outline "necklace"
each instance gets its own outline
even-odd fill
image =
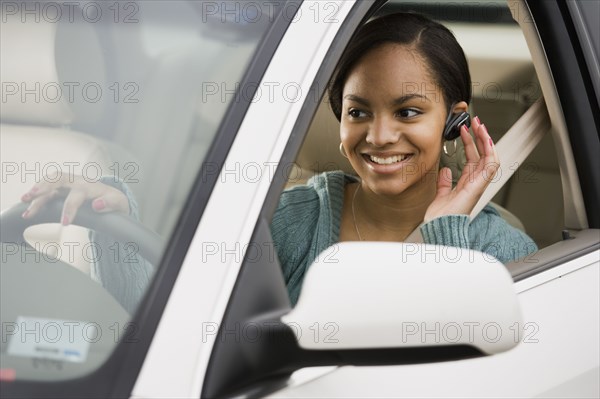
[[[354,193],[351,206],[352,210],[353,220],[355,229],[360,241],[363,241],[357,225],[355,214],[355,201],[360,185],[358,185]]]
[[[359,231],[356,220],[355,211],[355,200],[360,187],[360,184],[355,191],[353,195],[353,197],[351,205],[353,220],[354,226],[357,234],[360,241],[363,241],[362,237]],[[412,233],[411,233],[405,238],[411,239],[411,236],[418,230],[416,230],[420,224],[420,222],[415,228]],[[411,242],[423,242],[421,241],[408,241]],[[415,239],[417,238],[412,238]]]

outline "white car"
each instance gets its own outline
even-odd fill
[[[1,116],[1,300],[0,389],[3,397],[303,397],[598,397],[600,393],[600,141],[599,2],[595,1],[313,1],[1,1]],[[481,115],[492,133],[503,165],[478,207],[491,200],[508,222],[532,236],[540,251],[505,266],[491,256],[476,251],[414,243],[344,242],[323,252],[307,274],[297,307],[291,306],[270,231],[270,221],[283,189],[306,181],[312,174],[336,168],[352,172],[338,152],[338,126],[324,97],[327,81],[354,31],[371,16],[398,10],[417,10],[449,26],[465,50],[473,79],[472,114]],[[50,203],[37,217],[23,220],[21,196],[33,185],[59,176],[80,175],[91,183],[110,176],[127,185],[138,205],[138,218],[96,213],[85,203],[71,226],[58,225],[61,202]],[[114,263],[112,285],[97,267],[103,257]]]

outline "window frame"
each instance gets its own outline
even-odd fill
[[[265,303],[248,304],[248,298],[253,297],[259,283],[264,281],[256,275],[271,279],[267,285],[270,291],[268,305],[271,313],[277,314],[288,310],[289,303],[278,261],[250,259],[248,253],[243,261],[234,287],[231,293],[215,342],[205,377],[201,397],[219,397],[233,394],[230,389],[235,389],[235,395],[248,394],[252,396],[263,395],[276,391],[284,386],[290,373],[283,373],[264,381],[260,379],[267,370],[251,369],[244,379],[246,385],[234,388],[228,382],[240,383],[234,379],[239,370],[237,365],[228,364],[228,360],[241,350],[239,344],[243,346],[245,342],[232,342],[227,339],[227,334],[224,328],[265,312]],[[376,11],[387,0],[357,1],[338,30],[332,43],[319,68],[310,90],[295,123],[277,167],[265,198],[250,241],[256,243],[272,242],[269,224],[278,202],[280,194],[286,184],[285,173],[285,165],[292,163],[302,144],[305,134],[320,103],[316,98],[320,99],[324,95],[327,83],[354,31]],[[285,290],[285,300],[280,297],[281,289]],[[268,270],[273,271],[274,267],[278,268],[273,275],[268,275]]]
[[[599,250],[600,211],[597,206],[600,196],[600,160],[596,155],[600,150],[600,143],[597,135],[600,130],[600,111],[591,81],[591,76],[584,57],[570,11],[566,4],[554,0],[539,2],[528,0],[519,1],[511,0],[514,5],[523,7],[514,9],[527,15],[520,16],[529,31],[524,33],[535,36],[536,42],[530,50],[544,56],[545,65],[541,60],[534,64],[546,102],[552,123],[552,133],[559,161],[563,191],[565,224],[564,239],[520,260],[506,264],[516,283]]]
[[[555,85],[554,93],[560,103],[564,120],[569,122],[565,129],[569,138],[572,157],[577,169],[578,178],[577,182],[581,190],[587,217],[587,227],[596,229],[600,228],[600,210],[597,206],[600,202],[600,159],[596,156],[600,151],[598,136],[600,129],[600,112],[591,77],[569,8],[565,2],[549,1],[540,2],[525,0],[530,12],[546,56],[547,64]],[[570,179],[575,178],[571,174]]]

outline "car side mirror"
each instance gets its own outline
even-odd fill
[[[344,242],[329,248],[327,259],[317,260],[307,272],[299,300],[295,308],[281,318],[282,322],[303,334],[296,334],[297,343],[302,349],[319,351],[390,348],[407,348],[457,346],[467,346],[486,354],[500,353],[515,347],[522,338],[522,317],[512,278],[502,263],[492,256],[473,250],[424,244],[373,242]]]
[[[285,384],[285,379],[296,370],[307,367],[339,365],[371,366],[415,364],[465,359],[504,352],[516,346],[521,340],[523,326],[520,308],[512,278],[504,266],[494,257],[474,250],[423,244],[376,242],[342,242],[329,247],[311,265],[304,279],[299,299],[295,307],[291,308],[278,261],[258,261],[242,271],[238,281],[240,289],[230,300],[230,309],[221,326],[212,330],[216,338],[211,364],[214,371],[204,384],[203,396],[213,397],[228,396],[260,396],[271,388],[258,388],[257,383],[269,379],[274,384]],[[268,232],[268,226],[258,232]]]

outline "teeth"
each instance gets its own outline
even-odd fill
[[[407,159],[410,155],[401,155],[397,156],[394,156],[386,158],[383,158],[374,156],[370,156],[371,161],[376,162],[374,163],[385,165],[403,161],[403,160]]]

